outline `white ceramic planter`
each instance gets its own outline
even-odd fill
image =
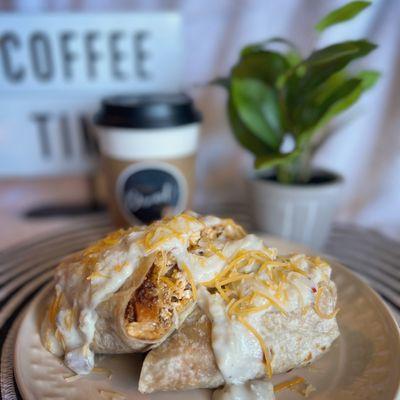
[[[302,185],[287,185],[271,180],[254,177],[249,180],[252,210],[256,228],[262,231],[304,244],[315,249],[321,249],[326,242],[340,195],[343,182],[342,178],[332,173],[327,173],[335,179],[326,183],[322,183]]]

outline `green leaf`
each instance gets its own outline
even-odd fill
[[[351,19],[358,15],[358,14],[371,5],[371,1],[353,1],[331,12],[324,17],[319,23],[315,25],[315,29],[319,32],[323,31],[329,27],[336,24],[342,23]]]
[[[357,75],[358,78],[362,80],[362,85],[364,90],[367,90],[373,87],[381,76],[381,72],[374,70],[366,70],[359,72]]]
[[[231,96],[230,95],[227,104],[229,121],[233,133],[238,142],[245,148],[257,156],[268,154],[271,150],[269,146],[252,134],[252,132],[244,125],[239,116],[233,104]]]
[[[240,56],[243,57],[252,53],[261,51],[265,49],[271,44],[283,44],[289,48],[292,51],[298,54],[299,54],[299,51],[296,45],[292,42],[284,38],[278,37],[274,37],[269,39],[256,43],[245,46],[241,51]]]
[[[285,73],[290,67],[288,60],[279,53],[270,51],[259,51],[243,56],[241,59],[234,67],[231,74],[233,78],[250,78],[260,80],[269,85],[274,86],[279,77]]]
[[[314,91],[319,89],[323,84],[335,74],[344,69],[348,64],[357,59],[365,56],[375,49],[375,45],[365,40],[358,40],[354,41],[349,41],[336,44],[327,47],[313,52],[301,65],[307,69],[303,77],[292,73],[287,82],[287,86],[286,99],[290,113],[290,120],[296,123],[296,119],[294,115],[309,97],[314,95]]]
[[[298,146],[302,147],[307,144],[313,135],[330,121],[335,116],[343,112],[355,103],[359,98],[363,91],[363,83],[361,79],[354,78],[350,78],[339,86],[320,104],[311,105],[308,111],[313,110],[313,113],[305,113],[303,116],[303,125],[302,130],[297,139]]]
[[[295,150],[289,153],[285,154],[279,153],[280,152],[274,153],[261,155],[256,157],[255,162],[255,168],[260,170],[261,169],[265,169],[279,166],[280,165],[287,164],[293,161],[298,157],[300,153],[300,149],[296,148]]]
[[[303,97],[304,103],[308,103],[306,102],[313,98],[315,103],[321,104],[341,85],[349,78],[348,72],[342,70],[333,74],[317,87],[313,91],[307,92],[305,96]]]
[[[241,60],[236,64],[231,73],[232,78],[249,78],[261,81],[269,86],[275,87],[279,92],[279,83],[281,78],[287,73],[290,68],[289,62],[284,56],[279,53],[270,51],[259,51],[247,55],[241,58]],[[282,123],[284,125],[284,117]]]
[[[315,51],[305,60],[303,64],[310,68],[311,67],[316,67],[330,63],[339,60],[350,61],[357,58],[365,56],[375,49],[376,45],[366,40],[354,40],[352,41],[347,41],[331,45]]]
[[[261,81],[255,79],[234,77],[232,80],[231,89],[233,104],[244,124],[261,140],[270,146],[272,151],[279,149],[283,134],[281,127],[281,119],[278,96],[274,89]]]

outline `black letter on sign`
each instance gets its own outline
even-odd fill
[[[97,69],[95,65],[100,58],[99,52],[95,49],[93,45],[94,41],[98,39],[99,34],[95,31],[91,31],[93,32],[88,32],[85,38],[85,47],[87,59],[87,70],[88,76],[91,80],[97,77]]]
[[[0,36],[0,50],[4,73],[8,80],[12,82],[18,82],[22,80],[24,76],[24,71],[22,67],[18,68],[14,67],[12,61],[12,53],[11,55],[12,48],[16,49],[16,48],[20,47],[20,41],[17,35],[11,32],[7,32]]]
[[[41,155],[45,158],[49,158],[51,155],[50,141],[48,127],[48,122],[50,115],[45,113],[35,113],[31,115],[33,120],[37,125],[40,145]]]
[[[145,65],[146,60],[149,58],[149,53],[144,50],[143,43],[149,36],[149,32],[144,31],[140,31],[134,34],[134,52],[136,61],[134,66],[136,66],[135,71],[138,77],[144,79],[149,79],[152,75],[146,70]]]
[[[63,69],[64,77],[69,80],[73,77],[72,71],[72,67],[71,65],[73,61],[77,58],[76,55],[71,49],[69,45],[70,40],[75,36],[74,32],[69,31],[64,33],[61,36],[61,47],[62,57]]]
[[[119,69],[119,65],[118,65],[124,57],[123,51],[122,53],[118,48],[118,42],[120,41],[122,34],[122,32],[112,32],[110,36],[109,42],[110,46],[111,66],[112,73],[115,78],[119,80],[125,80],[126,78],[125,74]]]
[[[32,61],[33,69],[34,74],[37,79],[43,81],[47,81],[51,79],[53,75],[53,66],[51,54],[51,50],[50,43],[48,37],[44,33],[40,32],[36,32],[31,35],[29,43],[30,47],[30,53]]]
[[[72,134],[69,123],[68,118],[68,116],[64,114],[63,113],[60,117],[60,123],[61,137],[62,147],[64,154],[65,158],[72,158],[73,152],[72,144],[72,140],[71,136]]]

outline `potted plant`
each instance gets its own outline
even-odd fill
[[[324,136],[324,128],[332,118],[346,110],[360,98],[361,94],[373,86],[379,77],[378,71],[364,70],[355,73],[348,70],[349,64],[368,55],[377,46],[364,39],[345,41],[315,50],[304,58],[294,44],[284,38],[273,38],[263,42],[249,45],[242,49],[238,61],[232,68],[228,77],[215,79],[212,83],[223,86],[228,91],[227,108],[231,129],[237,141],[255,156],[255,170],[250,184],[255,220],[258,228],[267,232],[307,244],[319,249],[325,242],[340,193],[342,178],[333,172],[312,169],[312,156]],[[350,20],[371,4],[366,1],[354,1],[328,14],[315,27],[319,33],[335,24]]]

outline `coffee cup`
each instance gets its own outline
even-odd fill
[[[106,181],[109,209],[117,226],[125,226],[135,224],[146,224],[163,217],[181,212],[191,206],[195,184],[195,159],[198,143],[201,117],[194,107],[192,100],[186,94],[179,93],[175,94],[125,95],[108,97],[103,100],[100,111],[95,116],[101,156],[101,167]]]

